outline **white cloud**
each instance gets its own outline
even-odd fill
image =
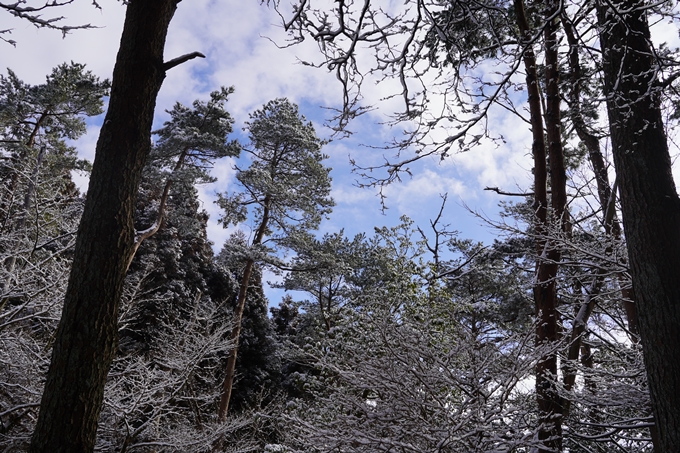
[[[364,205],[371,201],[372,197],[374,199],[376,195],[373,191],[357,187],[352,185],[334,184],[332,191],[332,196],[335,202],[340,205],[355,205],[362,204]]]
[[[475,193],[467,188],[464,182],[441,171],[437,172],[429,168],[425,168],[419,170],[412,178],[399,183],[393,184],[386,188],[385,193],[388,198],[388,203],[395,203],[400,213],[415,217],[414,214],[422,211],[424,206],[430,206],[432,202],[438,199],[442,196],[448,193],[451,197],[464,197],[469,200],[475,198]]]

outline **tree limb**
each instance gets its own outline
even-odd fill
[[[497,187],[485,187],[484,190],[489,191],[493,191],[500,195],[513,196],[533,196],[534,192],[519,193],[513,192],[509,192],[503,191]]]
[[[163,63],[163,70],[166,71],[185,62],[198,57],[202,58],[206,58],[205,55],[197,51],[189,53],[168,61]]]

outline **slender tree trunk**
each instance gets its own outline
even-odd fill
[[[531,34],[526,17],[523,0],[513,0],[518,24],[525,46],[523,58],[526,75],[526,81],[530,114],[532,137],[532,153],[534,161],[534,202],[533,207],[539,228],[547,221],[547,182],[546,151],[538,77],[536,59],[532,46],[527,40],[531,38]],[[541,235],[537,233],[537,253],[541,255],[543,248]]]
[[[535,56],[528,41],[523,55],[525,68],[533,139],[532,149],[534,160],[534,201],[537,262],[534,296],[536,313],[536,346],[541,347],[558,341],[558,322],[557,299],[555,278],[557,273],[560,254],[549,239],[553,227],[563,225],[566,205],[566,175],[564,169],[560,129],[560,116],[559,77],[557,69],[556,21],[549,21],[545,28],[546,64],[546,100],[545,123],[547,133],[544,137],[543,120]],[[562,443],[562,404],[556,390],[557,362],[557,352],[552,351],[538,361],[536,368],[536,390],[539,413],[539,424],[538,439],[541,444],[540,451],[560,451]],[[522,0],[515,0],[515,9],[519,28],[525,43],[531,35]],[[547,153],[550,157],[550,170],[552,219],[548,219],[547,180]],[[549,3],[548,17],[556,11],[556,5]]]
[[[626,238],[638,317],[638,327],[642,343],[653,411],[658,432],[659,445],[657,453],[676,453],[680,450],[680,320],[680,202],[671,171],[671,161],[662,119],[656,75],[656,64],[649,42],[649,29],[645,15],[645,2],[638,0],[615,1],[611,2],[598,2],[598,21],[603,52],[604,82],[614,162],[619,180],[624,231]]]
[[[586,332],[586,327],[590,316],[594,308],[595,302],[595,298],[599,292],[604,279],[599,273],[592,277],[591,283],[587,289],[587,293],[584,297],[574,319],[567,351],[566,363],[563,363],[563,383],[564,387],[567,392],[571,391],[575,383],[576,377],[576,369],[575,364],[579,357],[579,351],[587,346],[582,343],[582,339]],[[569,414],[571,402],[568,398],[563,401],[563,417],[567,418]]]
[[[236,306],[234,325],[230,337],[231,342],[234,346],[228,358],[227,363],[226,371],[219,408],[218,417],[223,423],[226,419],[232,392],[238,349],[239,340],[241,329],[241,323],[246,301],[248,286],[252,273],[254,265],[254,259],[249,259],[246,263],[239,289]],[[264,239],[264,235],[269,223],[270,197],[266,196],[263,203],[263,216],[253,241],[253,245],[260,245]]]
[[[620,240],[622,236],[622,230],[613,205],[611,202],[616,195],[610,187],[607,169],[600,147],[599,139],[589,129],[585,122],[581,108],[581,92],[583,77],[578,50],[579,46],[573,24],[568,20],[563,21],[566,38],[569,44],[570,90],[569,94],[570,112],[570,117],[577,135],[588,151],[588,156],[594,172],[600,204],[603,214],[605,232],[616,240]],[[633,341],[638,341],[637,315],[632,288],[628,285],[626,279],[621,273],[617,275],[621,289],[621,302],[626,314],[627,325]]]
[[[547,145],[550,167],[550,179],[552,215],[547,226],[550,231],[549,236],[563,233],[566,227],[566,176],[562,146],[557,35],[558,21],[554,17],[558,13],[559,3],[553,0],[547,0],[545,7],[546,24],[544,28],[546,74],[545,90],[546,104],[545,118]],[[557,350],[553,349],[536,365],[536,386],[539,414],[539,428],[538,437],[541,444],[538,451],[555,452],[562,450],[562,401],[557,391]],[[553,240],[548,239],[543,256],[544,262],[539,270],[539,283],[547,288],[536,301],[538,322],[536,343],[540,346],[556,344],[559,339],[559,318],[556,279],[561,253]]]
[[[235,375],[235,371],[238,349],[238,345],[241,329],[241,322],[247,296],[247,289],[254,265],[254,260],[251,259],[247,261],[241,281],[238,294],[235,315],[235,325],[230,335],[230,342],[234,345],[227,360],[226,372],[221,395],[218,417],[220,421],[224,422],[228,411]]]
[[[37,156],[36,163],[30,179],[25,193],[23,206],[16,227],[16,232],[20,237],[24,235],[24,231],[31,206],[34,194],[36,190],[37,181],[39,173],[44,158],[45,150],[46,152],[45,146],[42,146]],[[7,272],[8,276],[2,287],[3,291],[8,288],[13,277],[13,274],[17,258],[15,251],[6,263]],[[21,241],[17,237],[16,244],[19,247]]]
[[[160,229],[163,223],[167,202],[169,198],[169,193],[172,187],[173,183],[172,177],[182,168],[189,149],[186,146],[180,155],[178,161],[173,169],[166,182],[159,202],[158,213],[154,222],[150,227],[143,231],[136,231],[134,244],[128,258],[127,268],[128,270],[139,248],[143,242],[156,234]]]
[[[13,157],[10,161],[14,164],[9,169],[10,175],[9,180],[6,184],[6,189],[3,190],[4,194],[0,199],[0,215],[4,214],[5,218],[2,226],[11,225],[11,220],[10,216],[12,203],[19,179],[19,173],[16,168],[19,162],[26,160],[28,154],[27,150],[33,148],[36,142],[36,138],[45,120],[50,115],[50,110],[42,112],[35,124],[28,139],[23,147],[22,151],[18,157]],[[42,148],[40,153],[45,153]]]
[[[61,319],[56,333],[51,362],[41,403],[41,408],[30,449],[32,453],[70,453],[91,452],[94,448],[98,418],[102,404],[105,380],[116,348],[118,306],[127,264],[134,240],[133,212],[142,169],[150,149],[150,133],[157,94],[164,78],[163,53],[168,26],[176,8],[176,0],[131,0],[128,4],[123,33],[114,71],[109,107],[99,138],[85,206],[77,237],[73,263]]]

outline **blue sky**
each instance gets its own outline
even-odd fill
[[[426,158],[412,166],[413,176],[385,189],[387,209],[383,214],[376,190],[356,188],[357,175],[351,172],[350,157],[363,166],[375,164],[391,152],[372,149],[363,145],[379,146],[401,132],[400,128],[384,125],[389,115],[400,108],[398,99],[383,100],[398,88],[397,82],[368,80],[363,91],[367,102],[379,107],[354,121],[349,127],[355,132],[350,138],[332,141],[325,149],[332,169],[333,193],[337,205],[330,219],[322,225],[321,232],[344,230],[349,235],[364,231],[371,233],[374,226],[395,225],[401,215],[407,215],[425,228],[438,211],[442,194],[448,193],[449,199],[442,221],[460,232],[461,236],[487,242],[492,241],[493,233],[468,211],[462,204],[493,217],[498,213],[499,195],[482,189],[487,186],[496,186],[512,192],[529,190],[531,179],[531,136],[528,124],[500,108],[490,111],[489,122],[496,136],[503,136],[505,142],[482,141],[479,146],[441,161],[438,157]],[[167,60],[192,51],[203,52],[208,58],[193,60],[169,71],[158,99],[156,119],[157,127],[168,117],[164,112],[177,101],[188,105],[195,99],[207,99],[208,93],[223,85],[234,85],[236,90],[227,107],[236,121],[236,128],[240,130],[249,113],[274,97],[286,97],[299,104],[301,112],[314,122],[321,137],[330,137],[331,131],[322,125],[330,114],[323,106],[339,106],[342,91],[333,73],[303,65],[299,61],[321,61],[317,45],[309,40],[301,45],[280,49],[272,41],[284,45],[286,36],[274,11],[254,0],[193,0],[181,2],[170,28],[165,55]],[[89,69],[103,78],[111,75],[119,41],[125,7],[115,0],[100,0],[101,12],[83,0],[76,0],[75,4],[60,11],[72,23],[90,23],[101,28],[73,32],[63,40],[59,32],[39,29],[4,14],[0,16],[0,29],[14,28],[11,38],[17,41],[16,48],[0,42],[1,71],[8,67],[27,83],[41,83],[52,68],[66,61],[86,63]],[[200,189],[205,208],[212,217],[208,234],[218,249],[229,233],[215,223],[219,212],[212,202],[215,191],[235,190],[232,162],[226,160],[215,165],[213,172],[218,182]],[[81,155],[92,160],[100,119],[91,120],[87,135],[76,143]],[[368,63],[372,56],[365,54],[360,61]],[[279,297],[279,293],[267,291],[272,299]],[[384,0],[393,7],[403,4]]]

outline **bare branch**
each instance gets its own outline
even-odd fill
[[[509,192],[503,191],[497,187],[486,187],[483,189],[487,191],[491,191],[495,192],[500,195],[511,196],[520,196],[525,197],[534,196],[534,192],[527,192],[523,193],[519,192]]]
[[[206,58],[205,55],[197,51],[189,53],[163,63],[163,70],[166,71],[185,62],[198,57],[202,58]]]
[[[61,31],[63,36],[73,30],[98,28],[90,24],[74,25],[62,25],[61,22],[67,18],[63,16],[57,16],[44,18],[42,12],[72,4],[74,0],[58,0],[46,1],[40,6],[25,6],[28,0],[18,0],[13,3],[0,2],[0,10],[4,10],[16,17],[27,21],[38,28],[46,28]],[[0,37],[0,39],[16,47],[16,42],[12,40],[8,40]],[[0,35],[6,33],[11,33],[11,29],[0,30]],[[93,0],[92,5],[98,9],[102,9],[97,2]]]

